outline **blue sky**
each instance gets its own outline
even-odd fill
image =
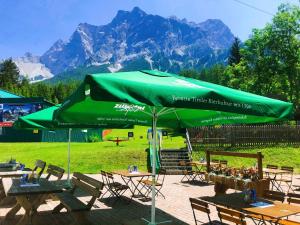
[[[271,21],[272,16],[238,3],[239,0],[104,0],[10,0],[0,0],[0,25],[1,29],[0,34],[0,59],[11,57],[21,56],[26,52],[31,52],[37,55],[43,54],[59,38],[67,40],[80,22],[85,22],[96,25],[101,25],[109,23],[116,14],[118,10],[130,10],[135,6],[139,7],[149,14],[154,14],[166,17],[175,15],[179,18],[185,18],[190,21],[201,22],[207,19],[216,18],[221,19],[232,31],[237,36],[243,40],[247,39],[253,28],[262,28],[266,23]],[[275,15],[278,6],[282,3],[287,2],[299,4],[298,0],[240,0]]]

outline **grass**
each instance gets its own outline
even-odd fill
[[[277,147],[265,147],[249,149],[235,149],[230,151],[250,153],[256,153],[259,151],[261,151],[264,157],[263,162],[263,166],[269,164],[281,166],[290,166],[294,167],[296,172],[300,174],[300,148],[289,147],[283,146]],[[256,161],[255,159],[244,158],[225,156],[212,156],[213,159],[228,160],[228,165],[234,167],[240,167],[244,166],[249,167],[255,165]],[[201,157],[205,157],[205,151],[193,151],[193,159],[196,160],[200,159]]]
[[[140,170],[147,170],[147,154],[145,150],[148,148],[147,131],[147,127],[135,127],[135,129],[127,130],[112,130],[106,137],[104,142],[92,143],[71,143],[71,171],[77,171],[85,173],[98,173],[101,169],[109,171],[120,169],[126,169],[128,165],[137,165]],[[11,157],[26,164],[26,166],[31,167],[36,159],[40,159],[44,160],[49,164],[54,164],[66,168],[67,162],[67,153],[68,143],[0,143],[0,161],[8,161]],[[250,152],[254,153],[261,150],[265,158],[264,159],[264,165],[268,164],[287,165],[293,166],[299,174],[300,172],[300,149],[289,147],[273,147],[271,148],[260,148],[243,150],[241,149],[234,150],[241,152]],[[240,167],[241,166],[252,166],[256,162],[252,159],[248,159],[228,157],[212,157],[219,159],[227,159],[230,166]],[[178,137],[172,138],[163,138],[163,148],[180,148],[185,146],[183,137]],[[127,137],[127,131],[133,131],[135,136],[128,141],[121,142],[119,147],[113,142],[106,140],[117,137]],[[204,151],[193,151],[193,159],[197,160],[204,156]]]
[[[112,132],[107,135],[104,142],[90,143],[71,143],[71,172],[77,171],[85,173],[98,173],[101,169],[109,171],[120,169],[126,169],[130,165],[137,165],[140,170],[147,170],[147,153],[145,150],[149,147],[147,137],[147,127],[136,126],[136,129],[116,130],[112,130]],[[6,161],[13,158],[25,164],[26,166],[31,167],[36,159],[46,160],[47,164],[52,164],[67,168],[67,155],[68,143],[0,143],[0,161]],[[170,138],[164,138],[163,145],[166,148],[185,147],[184,139],[180,137]],[[135,136],[128,141],[121,142],[119,146],[116,146],[116,143],[107,140],[112,138],[121,137],[127,137],[127,131],[133,131]]]

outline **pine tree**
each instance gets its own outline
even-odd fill
[[[0,87],[5,88],[11,86],[17,86],[20,81],[19,76],[19,72],[18,68],[11,58],[6,60],[0,64]]]
[[[228,64],[231,65],[229,66],[236,65],[240,62],[241,58],[240,47],[240,40],[236,37],[235,37],[234,41],[231,47],[230,52],[228,59]]]

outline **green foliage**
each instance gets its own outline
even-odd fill
[[[231,48],[230,47],[230,51],[228,59],[228,64],[231,66],[235,65],[239,63],[241,59],[240,46],[240,41],[236,36],[235,38]]]
[[[100,140],[99,136],[95,134],[89,136],[87,141],[92,143],[97,142],[101,141]]]
[[[0,64],[0,88],[13,88],[17,85],[19,85],[21,81],[19,77],[19,71],[16,65],[12,60],[11,58],[4,61]]]
[[[296,6],[292,6],[288,4],[285,4],[280,6],[278,11],[271,23],[266,25],[263,29],[254,29],[250,38],[245,43],[241,51],[242,58],[238,64],[229,65],[226,72],[230,78],[230,86],[263,95],[291,101],[296,104],[299,104],[300,86],[300,21],[300,8]]]

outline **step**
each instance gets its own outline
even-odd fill
[[[183,175],[183,172],[181,170],[177,170],[175,169],[173,170],[168,170],[167,169],[166,174],[171,175]]]

